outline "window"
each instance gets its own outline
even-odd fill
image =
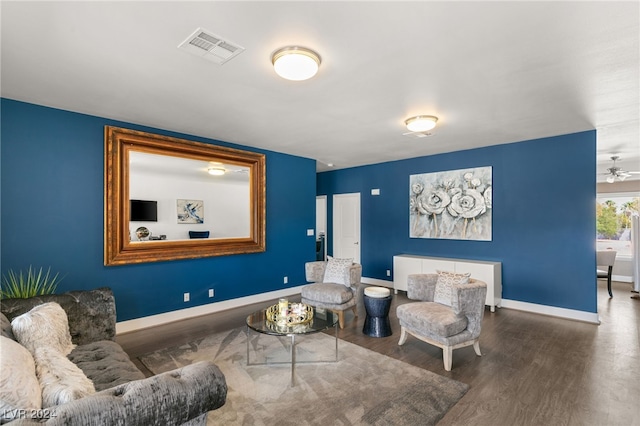
[[[632,254],[631,239],[631,216],[638,213],[640,197],[634,197],[622,194],[599,194],[597,198],[596,211],[596,216],[597,250],[601,250],[612,249],[617,251],[617,256],[624,257],[630,257]]]

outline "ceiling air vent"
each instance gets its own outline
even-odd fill
[[[178,46],[178,48],[206,59],[221,65],[243,52],[244,48],[215,34],[201,28],[200,27]]]

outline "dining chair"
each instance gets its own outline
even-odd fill
[[[597,275],[597,279],[603,278],[607,278],[607,285],[609,296],[613,298],[611,286],[613,265],[615,261],[617,251],[612,250],[597,250],[596,262],[597,268],[596,267]],[[604,267],[604,269],[600,269],[600,267]]]

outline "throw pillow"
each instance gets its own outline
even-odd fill
[[[16,340],[11,328],[11,324],[10,322],[4,314],[0,312],[0,319],[1,335],[11,339]]]
[[[69,333],[69,321],[66,313],[58,303],[50,302],[35,307],[28,312],[14,318],[11,322],[11,327],[16,340],[29,351],[33,355],[37,347],[46,346],[56,349],[64,355],[69,355],[75,346],[71,341],[71,333]]]
[[[13,333],[17,341],[25,347],[34,355],[35,349],[41,346],[51,347],[55,348],[65,356],[69,354],[75,346],[72,342],[66,313],[58,303],[50,302],[36,306],[26,313],[14,318],[11,323]]]
[[[95,393],[95,389],[92,381],[88,379],[81,369],[74,364],[65,356],[54,347],[37,347],[34,353],[37,375],[42,391],[42,407],[49,407],[66,403]]]
[[[349,275],[349,269],[353,263],[353,258],[343,258],[345,259],[334,258],[329,256],[325,271],[323,282],[326,283],[333,283],[342,284],[346,286],[350,286]]]
[[[434,298],[434,302],[449,306],[452,304],[452,286],[458,284],[467,284],[469,281],[470,273],[457,273],[437,270],[438,277],[436,282]]]
[[[15,341],[4,336],[0,336],[0,424],[18,417],[24,410],[30,411],[41,409],[41,389],[36,374],[34,360],[28,350]]]

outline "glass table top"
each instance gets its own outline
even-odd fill
[[[246,320],[247,326],[253,330],[260,333],[278,336],[282,336],[311,334],[329,329],[336,326],[338,319],[338,315],[330,311],[326,310],[319,312],[314,308],[313,317],[311,321],[303,324],[287,325],[280,325],[267,320],[266,308],[249,315]]]

